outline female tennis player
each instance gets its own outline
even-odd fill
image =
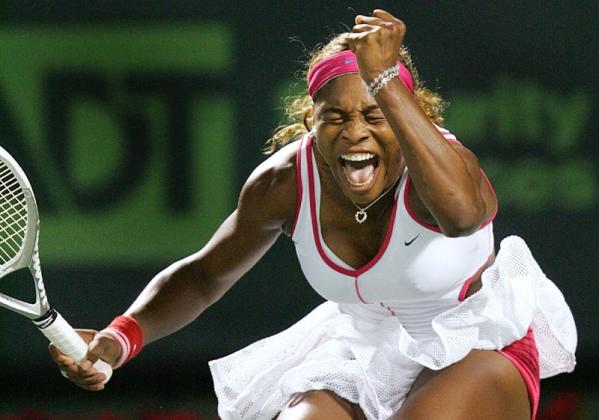
[[[90,366],[99,357],[117,368],[135,356],[143,346],[187,325],[215,302],[264,255],[282,232],[292,237],[305,278],[327,300],[290,328],[210,364],[219,403],[219,415],[224,419],[527,419],[535,417],[539,399],[539,378],[574,369],[576,332],[571,313],[558,289],[543,273],[519,237],[505,238],[496,256],[492,223],[498,209],[495,194],[472,152],[441,126],[441,98],[422,86],[403,45],[406,24],[384,10],[375,10],[371,16],[357,16],[351,33],[343,33],[315,52],[307,66],[308,95],[291,103],[288,112],[298,122],[279,129],[270,142],[272,155],[255,169],[242,189],[236,209],[200,251],[170,266],[156,276],[127,311],[101,332],[80,332],[90,343],[87,362],[80,369],[67,357],[51,349],[55,362],[74,383],[88,390],[102,390],[104,377]]]

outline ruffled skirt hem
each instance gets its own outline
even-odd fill
[[[576,329],[571,312],[558,288],[545,276],[521,238],[513,236],[503,239],[495,263],[483,272],[480,290],[453,308],[438,315],[432,321],[433,336],[425,340],[412,338],[396,317],[390,316],[376,323],[365,322],[344,311],[342,306],[332,302],[324,302],[287,330],[254,343],[228,356],[209,363],[219,403],[218,412],[221,419],[272,419],[294,393],[326,389],[353,403],[359,404],[368,419],[387,419],[400,408],[412,384],[423,368],[442,369],[462,359],[473,349],[500,349],[525,336],[529,327],[533,330],[538,349],[541,378],[572,371],[575,365]]]

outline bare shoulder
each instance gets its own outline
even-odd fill
[[[267,227],[278,228],[287,233],[296,210],[297,193],[296,157],[300,144],[298,140],[283,147],[256,167],[245,183],[241,192],[237,209],[240,217],[249,217],[262,223]]]

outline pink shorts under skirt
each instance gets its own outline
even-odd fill
[[[521,374],[526,385],[531,406],[532,420],[536,418],[539,403],[540,393],[540,379],[539,356],[532,329],[529,329],[527,335],[502,349],[497,351],[512,361]]]

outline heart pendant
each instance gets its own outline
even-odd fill
[[[367,214],[364,210],[360,210],[355,213],[355,219],[358,223],[362,224],[367,218]]]

